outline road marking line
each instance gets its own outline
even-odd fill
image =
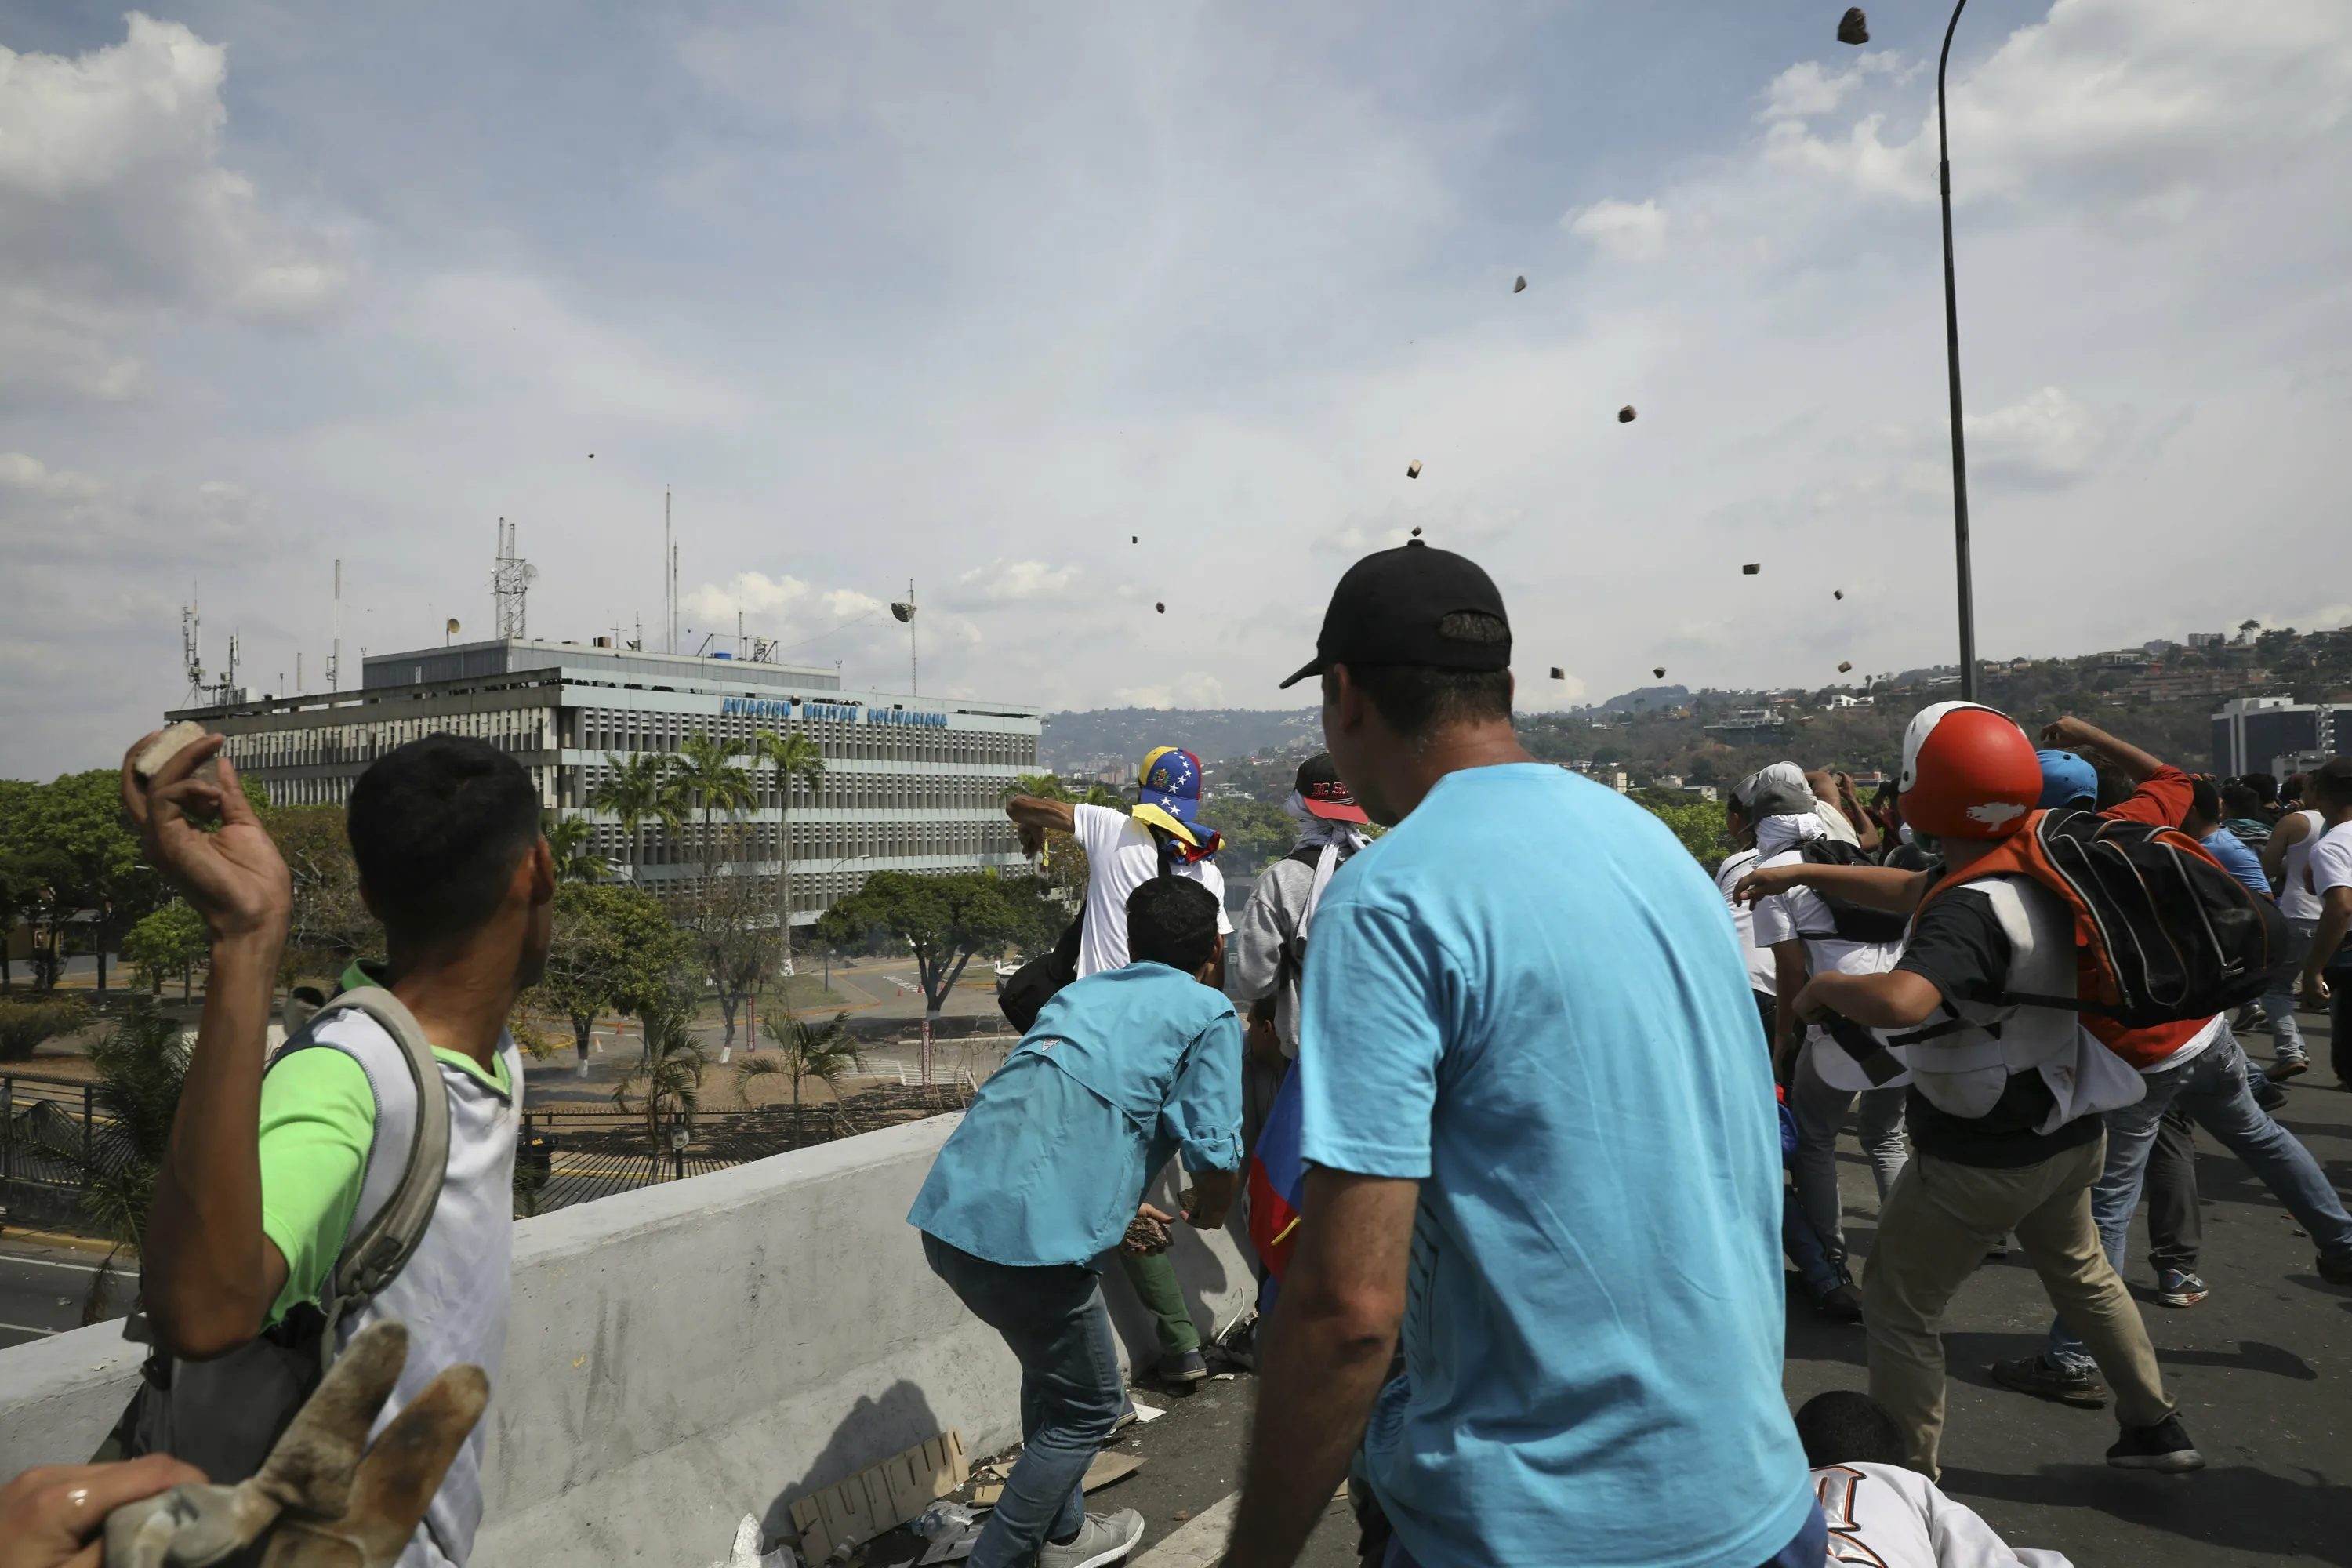
[[[13,1263],[58,1268],[96,1273],[99,1265],[43,1258],[8,1253],[0,1252],[0,1264]],[[118,1274],[136,1271],[118,1268]]]
[[[1131,1559],[1128,1568],[1213,1568],[1225,1554],[1240,1495],[1238,1491],[1223,1498],[1179,1528],[1139,1557]]]

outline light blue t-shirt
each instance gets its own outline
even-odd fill
[[[1051,998],[1021,1044],[983,1085],[938,1156],[908,1217],[919,1228],[973,1256],[1015,1267],[1087,1264],[1120,1240],[1154,1174],[1180,1152],[1186,1170],[1236,1170],[1240,1163],[1242,1034],[1234,1006],[1221,993],[1165,964],[1145,961],[1076,980]]]
[[[2241,838],[2225,827],[2218,827],[2200,841],[2231,875],[2260,897],[2273,897],[2272,888],[2256,855]]]
[[[1384,1391],[1364,1443],[1371,1484],[1404,1545],[1425,1568],[1534,1563],[1719,1568],[1766,1563],[1798,1533],[1812,1506],[1809,1472],[1782,1394],[1784,1290],[1780,1254],[1780,1155],[1769,1055],[1721,893],[1662,822],[1618,794],[1549,764],[1514,764],[1448,773],[1402,823],[1338,871],[1317,913],[1305,972],[1301,1053],[1304,1155],[1313,1165],[1421,1182],[1402,1336],[1406,1373]]]

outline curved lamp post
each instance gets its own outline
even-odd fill
[[[1954,33],[1967,0],[1958,0],[1948,25],[1939,57],[1937,94],[1950,429],[1954,490],[1954,521],[1961,697],[1965,701],[1978,700],[1970,535],[1967,489],[1951,210],[1951,181],[1946,114],[1946,70]],[[1869,40],[1862,12],[1858,7],[1848,10],[1837,31],[1840,41],[1857,46]]]

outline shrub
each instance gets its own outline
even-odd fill
[[[18,1061],[29,1058],[39,1045],[50,1039],[77,1030],[89,1024],[93,1014],[88,1004],[75,997],[22,1000],[0,998],[0,1061]]]

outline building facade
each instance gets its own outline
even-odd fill
[[[2301,704],[2284,697],[2253,697],[2227,701],[2211,718],[2212,760],[2215,772],[2224,776],[2268,771],[2281,777],[2315,764],[2352,745],[2352,726],[2344,722],[2341,710],[2324,704]]]
[[[278,805],[340,805],[373,759],[406,742],[440,731],[479,738],[512,754],[530,773],[550,816],[594,823],[594,848],[615,870],[667,900],[698,885],[706,852],[730,873],[777,876],[784,811],[772,771],[741,759],[757,784],[757,803],[740,810],[641,824],[634,834],[593,802],[624,759],[674,754],[696,733],[747,752],[759,731],[808,735],[825,760],[819,787],[796,786],[790,805],[793,921],[806,924],[878,869],[936,873],[1025,866],[1001,800],[1018,774],[1036,772],[1041,711],[1024,705],[843,692],[835,670],[614,648],[598,644],[504,640],[367,658],[360,690],[248,700],[171,712],[229,737],[226,755]]]

